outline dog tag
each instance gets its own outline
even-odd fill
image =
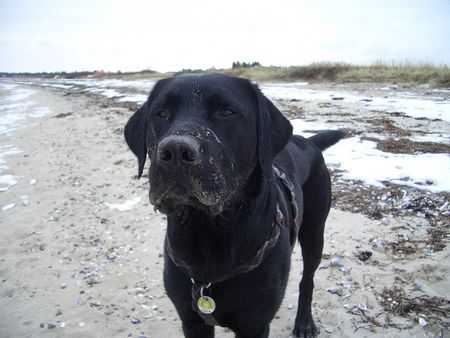
[[[215,301],[210,297],[206,296],[203,296],[198,299],[197,305],[200,311],[205,314],[209,314],[213,313],[216,307]]]

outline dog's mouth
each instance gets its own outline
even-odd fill
[[[202,189],[200,184],[197,184],[197,187],[188,188],[184,185],[178,184],[173,184],[169,186],[164,191],[160,192],[150,189],[149,198],[150,196],[150,202],[155,208],[157,210],[166,214],[180,213],[185,207],[190,206],[205,211],[214,216],[219,214],[223,211],[225,203],[224,193],[220,191],[210,191]]]

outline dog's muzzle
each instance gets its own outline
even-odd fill
[[[204,140],[191,135],[181,134],[173,134],[163,138],[159,143],[156,150],[156,165],[154,169],[154,177],[150,179],[151,186],[150,197],[152,203],[160,210],[170,209],[174,209],[178,206],[199,204],[208,209],[211,214],[218,214],[223,210],[225,197],[224,192],[225,185],[221,171],[218,167],[218,163],[217,154],[211,152],[211,144],[206,144]]]

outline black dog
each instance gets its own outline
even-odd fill
[[[131,118],[125,128],[125,138],[130,148],[138,158],[140,178],[148,154],[150,161],[150,200],[154,207],[169,216],[165,246],[164,284],[167,292],[181,318],[185,337],[214,337],[214,325],[229,327],[240,337],[268,337],[270,323],[282,301],[288,278],[292,250],[297,237],[301,244],[304,267],[294,331],[295,337],[311,337],[319,334],[311,313],[314,274],[321,260],[324,227],[330,206],[330,177],[320,151],[335,143],[345,135],[339,131],[323,132],[308,139],[292,135],[291,124],[254,84],[245,79],[213,74],[174,77],[157,82],[147,101]]]

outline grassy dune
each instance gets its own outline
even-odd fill
[[[315,63],[304,66],[276,67],[275,66],[265,67],[261,66],[246,68],[195,70],[189,69],[174,73],[160,73],[144,74],[136,73],[123,75],[128,79],[145,78],[157,78],[187,73],[207,73],[218,72],[230,75],[248,78],[257,81],[280,81],[284,82],[305,81],[316,83],[326,82],[345,83],[368,82],[402,84],[408,86],[425,85],[429,85],[433,87],[450,87],[450,67],[443,65],[440,66],[426,63],[407,63],[409,62],[387,64],[382,62],[377,62],[370,65],[354,65],[343,63]]]
[[[438,66],[430,64],[419,64],[401,63],[395,64],[376,63],[366,66],[353,65],[342,63],[316,63],[306,66],[240,68],[221,70],[221,72],[232,75],[245,77],[260,81],[295,81],[324,82],[350,83],[359,82],[396,83],[400,84],[413,85],[429,84],[434,87],[450,87],[450,68],[446,66]]]

